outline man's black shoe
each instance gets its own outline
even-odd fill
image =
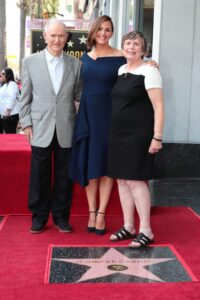
[[[36,220],[33,219],[32,224],[30,231],[31,233],[35,234],[40,233],[45,229],[46,223],[47,222],[42,221],[44,222]]]
[[[61,232],[64,233],[68,233],[72,232],[72,227],[67,221],[63,220],[59,220],[55,222],[54,220],[55,227]]]

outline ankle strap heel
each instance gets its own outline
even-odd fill
[[[95,227],[86,226],[88,227],[86,228],[88,233],[92,233],[95,232]],[[96,218],[97,212],[97,210],[93,211],[89,211],[89,215],[90,214],[94,213],[95,214],[95,218]]]
[[[96,227],[95,232],[97,235],[102,235],[106,233],[106,229],[105,228],[101,229],[97,229]],[[103,212],[97,211],[97,216],[98,214],[105,215],[105,212]]]

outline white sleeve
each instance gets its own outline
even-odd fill
[[[11,81],[8,85],[7,90],[7,95],[8,95],[7,99],[7,103],[6,107],[7,109],[11,109],[11,111],[14,107],[16,103],[17,99],[19,95],[18,87],[16,83]]]
[[[125,71],[125,67],[126,65],[127,64],[123,65],[118,69],[118,76],[122,75],[123,73],[127,73]]]
[[[160,74],[157,68],[156,68],[152,66],[147,66],[147,68],[145,74],[145,86],[146,90],[153,88],[162,88],[162,79]]]

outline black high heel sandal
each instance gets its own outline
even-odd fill
[[[88,233],[92,233],[95,232],[95,227],[93,227],[87,226],[87,231]],[[89,215],[91,213],[95,213],[95,218],[96,220],[97,210],[89,212]]]
[[[99,229],[95,228],[95,233],[98,235],[102,235],[106,233],[106,229],[105,228],[103,229]],[[106,214],[99,211],[97,211],[97,215],[100,214],[104,215]]]

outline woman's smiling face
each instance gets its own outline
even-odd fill
[[[140,60],[144,53],[141,40],[140,38],[137,38],[133,39],[129,39],[125,40],[123,47],[123,53],[126,58],[126,59],[135,60]]]
[[[111,38],[113,34],[112,30],[112,26],[110,22],[108,21],[106,21],[102,23],[97,32],[95,38],[96,44],[105,45],[103,44],[108,44],[110,39]]]

